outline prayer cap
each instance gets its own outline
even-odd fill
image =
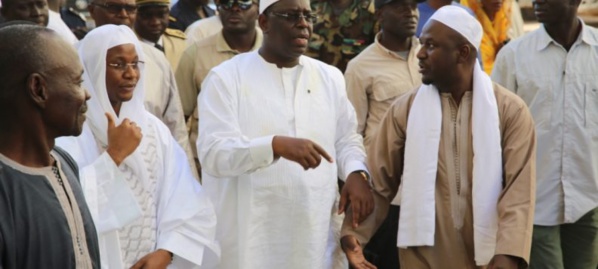
[[[375,9],[379,9],[383,6],[392,2],[396,2],[405,1],[403,0],[375,0],[374,5],[375,3]],[[425,0],[416,0],[417,3],[421,3],[427,1]]]
[[[424,26],[424,28],[433,20],[442,23],[460,34],[466,39],[478,50],[483,36],[483,28],[476,18],[468,13],[461,7],[450,5],[442,7],[435,12]]]
[[[259,3],[259,14],[261,14],[270,6],[279,1],[280,0],[260,0]]]
[[[169,6],[170,4],[170,0],[136,0],[136,4],[138,7],[151,5],[156,6]]]

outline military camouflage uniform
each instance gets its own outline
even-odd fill
[[[338,16],[333,15],[332,7],[327,0],[314,0],[311,4],[313,11],[318,15],[318,19],[313,25],[313,33],[310,39],[309,46],[306,55],[317,59],[337,67],[344,73],[348,62],[369,45],[373,43],[376,33],[373,0],[353,0],[353,3]]]

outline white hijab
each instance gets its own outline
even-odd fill
[[[87,122],[94,136],[104,149],[108,144],[106,112],[111,114],[116,120],[117,126],[126,118],[134,122],[144,131],[149,129],[146,111],[144,106],[143,65],[139,65],[140,78],[137,83],[131,100],[122,103],[119,115],[115,113],[108,96],[106,86],[106,58],[108,49],[125,44],[134,44],[139,61],[144,61],[145,57],[141,46],[134,32],[127,26],[105,25],[94,29],[86,35],[84,39],[79,42],[77,47],[78,53],[84,67],[83,86],[90,92],[91,98],[88,102]],[[141,143],[135,152],[124,160],[123,164],[131,168],[135,174],[144,182],[147,178],[146,171],[140,149],[145,145],[143,138]]]

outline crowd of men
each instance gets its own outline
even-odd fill
[[[538,0],[532,3],[541,28],[488,50],[488,22],[466,6],[445,0],[217,0],[215,11],[203,0],[180,0],[172,6],[169,0],[92,0],[88,8],[96,28],[74,27],[61,18],[64,2],[40,0],[2,0],[0,37],[0,268],[205,268],[240,269],[267,268],[368,269],[471,268],[598,269],[598,30],[586,25],[576,14],[581,0]],[[483,61],[491,51],[493,61]],[[482,6],[496,2],[482,0]]]

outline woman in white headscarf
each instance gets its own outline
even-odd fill
[[[84,67],[84,86],[92,97],[88,102],[87,120],[79,137],[70,137],[57,140],[57,145],[68,151],[80,165],[81,182],[100,237],[100,250],[103,268],[123,268],[136,267],[165,268],[169,265],[178,268],[193,268],[201,265],[204,255],[219,255],[219,250],[214,241],[216,219],[213,207],[193,175],[185,154],[162,122],[145,110],[143,103],[144,97],[143,82],[143,51],[134,33],[127,26],[105,25],[92,30],[78,45],[78,52]]]

